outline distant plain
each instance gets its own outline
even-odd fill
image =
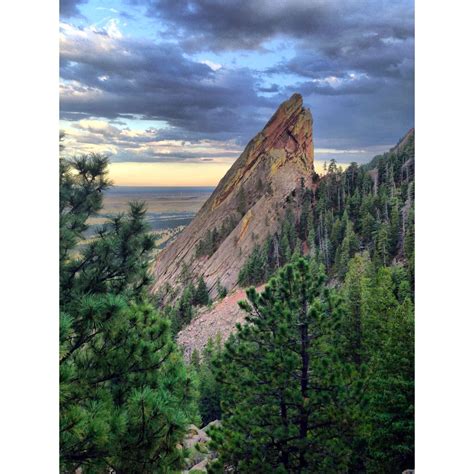
[[[160,248],[190,222],[213,191],[214,187],[144,187],[114,186],[104,193],[103,207],[98,216],[89,219],[90,228],[87,237],[92,237],[96,228],[114,215],[127,212],[129,202],[136,201],[144,201],[147,209],[147,220],[152,231],[158,235],[157,243]]]

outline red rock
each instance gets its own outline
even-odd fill
[[[155,283],[152,291],[156,293],[167,286],[172,287],[179,293],[183,285],[179,277],[184,265],[188,266],[194,277],[203,276],[212,296],[216,297],[218,280],[230,291],[236,289],[239,270],[256,245],[262,243],[268,235],[273,234],[278,228],[285,211],[285,201],[288,195],[299,186],[302,177],[308,185],[314,172],[313,156],[312,117],[309,109],[304,108],[301,95],[295,93],[290,99],[282,103],[262,131],[251,140],[243,152],[219,183],[214,192],[195,217],[174,242],[158,255],[155,266]],[[216,251],[210,256],[196,258],[196,246],[205,235],[207,230],[220,229],[227,216],[233,216],[237,225],[220,243]],[[239,213],[239,195],[242,191],[246,198],[244,213]],[[168,292],[168,299],[172,299],[172,292]]]

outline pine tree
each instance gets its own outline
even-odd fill
[[[220,279],[218,279],[217,284],[217,289],[218,297],[221,299],[227,296],[227,290],[225,286],[223,286]]]
[[[221,388],[216,380],[216,376],[212,366],[213,362],[220,356],[221,348],[220,337],[216,341],[210,339],[206,345],[201,356],[194,353],[192,363],[197,373],[199,392],[199,410],[203,426],[211,422],[221,418],[221,410],[220,406],[221,398]]]
[[[378,264],[385,266],[389,264],[390,258],[390,237],[389,226],[385,221],[379,227],[376,234],[375,247],[375,258]]]
[[[181,468],[184,452],[176,447],[183,437],[187,425],[196,415],[193,400],[195,389],[171,336],[169,322],[154,310],[147,300],[148,256],[153,247],[154,237],[148,233],[142,204],[132,203],[128,214],[116,216],[99,229],[93,240],[83,243],[84,232],[88,229],[87,219],[101,209],[102,193],[110,184],[106,178],[107,158],[97,155],[91,155],[68,161],[61,159],[60,172],[60,454],[62,472],[72,472],[79,467],[85,472],[156,472]],[[76,248],[80,242],[84,250]]]
[[[341,324],[341,330],[345,337],[345,342],[347,345],[346,354],[349,359],[353,360],[358,368],[364,363],[367,363],[368,354],[366,354],[365,327],[363,300],[370,286],[370,280],[372,268],[371,262],[368,253],[356,254],[350,261],[348,265],[348,270],[344,278],[343,295],[345,299],[347,310],[344,314]]]
[[[398,199],[393,197],[391,205],[390,222],[390,252],[392,256],[395,256],[398,248],[400,233],[400,213]]]
[[[368,472],[398,473],[414,468],[414,331],[413,304],[408,298],[395,310],[387,326],[387,336],[380,351],[374,358],[373,367],[373,376],[369,379],[368,392],[368,402],[366,411],[368,431]]]
[[[413,467],[413,399],[414,395],[413,362],[413,307],[410,297],[410,287],[406,270],[401,267],[381,268],[374,274],[373,267],[367,254],[354,256],[350,263],[343,289],[347,309],[342,320],[341,331],[344,337],[347,356],[356,362],[359,372],[360,381],[364,384],[365,402],[363,409],[358,413],[357,420],[352,436],[353,453],[351,471],[376,473],[381,472],[397,473]]]
[[[345,229],[344,238],[338,250],[336,262],[337,267],[339,275],[342,277],[346,274],[348,268],[348,264],[350,259],[359,249],[360,244],[356,234],[353,229],[353,225],[351,221],[347,219],[345,225]]]
[[[237,195],[237,210],[243,217],[247,211],[247,203],[246,194],[243,187],[240,187],[240,188]]]
[[[177,319],[173,333],[177,333],[182,327],[190,323],[194,315],[193,306],[195,299],[196,290],[192,283],[186,286],[179,300],[177,305],[176,318]]]
[[[415,209],[411,208],[408,213],[408,217],[407,221],[405,234],[404,239],[404,254],[408,261],[408,265],[412,280],[413,282],[414,276],[414,268],[415,260],[414,256],[415,244],[415,233],[414,210]]]
[[[198,283],[195,292],[193,300],[193,304],[199,306],[201,306],[206,305],[210,303],[210,298],[207,286],[202,276],[200,276],[198,280]]]
[[[222,387],[222,427],[213,432],[214,447],[218,449],[218,462],[210,469],[217,472],[227,466],[239,472],[343,472],[347,465],[350,453],[344,435],[350,424],[351,412],[351,397],[355,395],[350,389],[349,380],[351,365],[343,362],[334,348],[338,335],[337,329],[341,311],[340,302],[332,291],[324,287],[324,275],[313,276],[306,260],[301,259],[295,264],[290,264],[278,271],[260,295],[253,288],[247,291],[249,302],[239,303],[247,314],[247,324],[239,327],[236,336],[227,342],[222,357],[218,363],[218,378]]]
[[[309,213],[308,220],[308,244],[310,251],[310,257],[314,257],[316,254],[316,235],[314,217],[313,211],[311,208]]]

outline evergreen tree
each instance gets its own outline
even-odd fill
[[[220,299],[224,298],[227,294],[227,289],[221,284],[221,280],[219,279],[218,278],[217,285],[217,290],[218,296]]]
[[[207,286],[202,276],[200,276],[198,280],[198,284],[195,291],[193,300],[193,304],[196,305],[201,306],[206,305],[210,303],[210,298]]]
[[[348,264],[350,259],[359,249],[360,244],[356,234],[353,229],[353,225],[350,220],[346,220],[344,238],[337,252],[336,265],[338,270],[339,276],[343,277],[346,273],[348,268]]]
[[[244,190],[243,185],[239,190],[237,196],[237,211],[242,215],[240,216],[244,216],[247,211],[247,201],[246,194]]]
[[[199,391],[199,410],[203,426],[211,422],[221,418],[221,410],[220,406],[221,398],[221,388],[216,379],[215,371],[213,370],[212,363],[220,356],[221,348],[220,337],[215,341],[211,338],[205,347],[202,356],[193,353],[192,362],[197,374]]]
[[[345,440],[345,433],[349,427],[351,415],[351,397],[355,395],[349,388],[351,365],[344,362],[334,348],[338,337],[337,329],[341,311],[340,300],[324,286],[324,277],[320,272],[315,276],[305,260],[299,259],[297,263],[287,265],[273,277],[260,295],[253,288],[247,291],[249,302],[239,303],[247,314],[247,324],[238,328],[237,335],[227,343],[221,359],[218,363],[218,378],[222,387],[222,428],[216,429],[212,435],[219,459],[211,469],[217,472],[227,466],[239,472],[343,472],[348,463],[350,452]]]
[[[380,268],[375,275],[368,254],[361,254],[354,257],[350,262],[343,289],[347,309],[342,320],[341,329],[345,341],[346,353],[361,369],[359,373],[360,381],[364,384],[365,401],[364,408],[358,413],[356,426],[352,436],[353,453],[351,470],[374,473],[385,472],[401,472],[414,466],[413,454],[414,450],[414,422],[413,417],[414,385],[414,345],[413,305],[410,298],[410,288],[407,272],[402,267]]]
[[[383,222],[379,227],[376,234],[375,247],[375,258],[378,264],[385,266],[389,264],[390,258],[390,236],[389,227],[387,223]]]
[[[238,281],[240,285],[245,286],[259,284],[263,282],[267,275],[268,266],[266,262],[266,255],[259,246],[256,246],[251,254],[241,269],[239,273]],[[268,252],[270,247],[265,251]]]
[[[62,158],[60,167],[60,455],[62,472],[72,472],[79,467],[85,472],[106,472],[111,469],[117,472],[162,472],[181,468],[184,452],[176,447],[183,437],[187,425],[195,416],[194,387],[171,336],[169,322],[156,312],[147,300],[148,256],[153,247],[154,238],[147,231],[142,203],[131,204],[128,215],[118,215],[100,228],[92,241],[83,244],[82,252],[77,247],[88,228],[87,220],[101,209],[102,193],[110,184],[106,178],[107,158],[97,155],[91,155],[68,161]]]
[[[282,263],[286,263],[290,261],[291,259],[292,253],[290,243],[288,237],[286,233],[284,233],[281,239],[281,249],[283,260],[282,258]]]
[[[177,320],[175,326],[175,330],[172,332],[176,333],[184,326],[190,323],[194,315],[193,304],[195,300],[195,296],[196,290],[191,282],[190,284],[185,287],[181,296],[178,301],[176,314]]]
[[[395,256],[398,248],[400,233],[400,213],[398,199],[394,198],[391,205],[390,222],[390,252],[392,256]]]
[[[355,256],[348,264],[348,270],[345,276],[343,288],[343,295],[345,299],[347,310],[344,314],[341,324],[341,330],[345,337],[345,343],[347,344],[346,355],[349,359],[353,360],[357,367],[360,367],[362,363],[367,363],[365,332],[365,318],[363,303],[371,284],[371,262],[368,253],[362,253]]]
[[[367,435],[368,443],[368,464],[367,471],[374,473],[399,473],[414,467],[414,331],[413,304],[408,298],[395,310],[387,326],[387,336],[380,351],[374,358],[373,376],[369,379],[368,394],[368,403],[366,409],[368,431]]]
[[[316,232],[315,228],[314,215],[312,210],[311,208],[309,213],[308,220],[308,244],[310,252],[310,257],[314,257],[316,254]]]
[[[415,227],[414,218],[414,210],[415,209],[411,208],[408,213],[408,217],[406,226],[406,230],[404,238],[404,254],[407,259],[408,263],[408,267],[411,275],[412,281],[414,280],[414,268],[415,260],[414,256],[415,244],[415,236],[414,225]]]

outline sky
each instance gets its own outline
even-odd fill
[[[110,176],[117,185],[176,186],[214,186],[240,154],[247,143],[263,127],[279,104],[296,92],[303,94],[304,104],[312,111],[316,169],[320,170],[324,162],[333,158],[342,165],[355,161],[362,164],[393,146],[414,125],[414,6],[411,0],[61,0],[60,47],[60,128],[66,132],[66,152],[71,155],[92,152],[105,153],[111,157]]]

